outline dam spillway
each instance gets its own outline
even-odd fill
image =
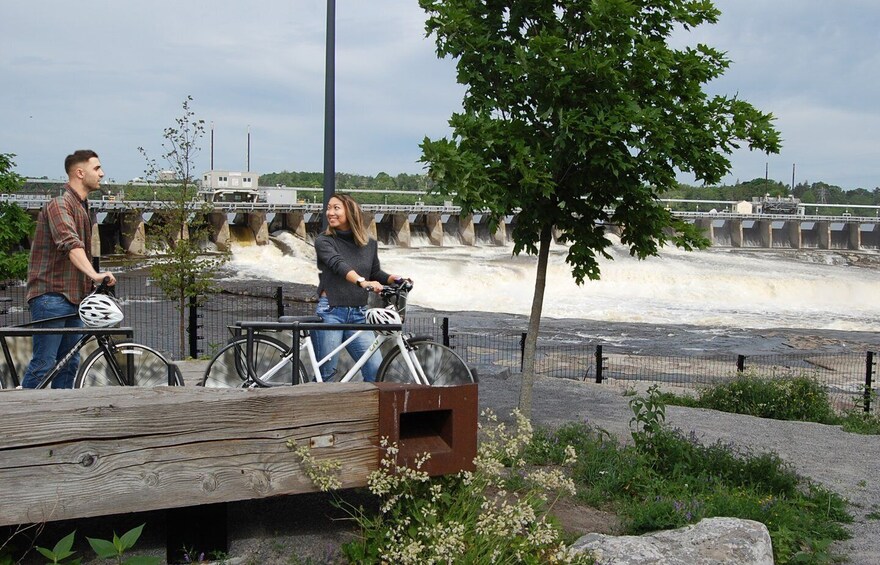
[[[714,247],[769,249],[852,250],[880,250],[880,216],[835,215],[748,214],[727,212],[689,212],[669,211],[676,217],[698,226]],[[362,205],[371,236],[382,244],[409,248],[415,240],[439,247],[451,244],[468,246],[505,245],[516,228],[516,213],[503,218],[491,227],[488,214],[465,214],[455,205]],[[235,232],[253,233],[253,242],[258,245],[269,244],[269,234],[281,230],[288,231],[305,240],[311,240],[321,228],[322,205],[317,203],[277,204],[260,203],[214,203],[209,212],[203,209],[203,203],[193,202],[192,213],[204,215],[213,227],[213,240],[219,250],[228,250]],[[146,239],[152,227],[163,221],[163,203],[146,201],[118,201],[90,201],[93,218],[93,255],[107,255],[121,251],[138,256],[146,253]],[[15,202],[35,216],[46,199],[3,196],[0,200]],[[620,226],[608,226],[610,231],[620,233]]]

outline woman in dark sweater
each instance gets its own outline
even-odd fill
[[[377,251],[377,242],[369,237],[360,206],[348,195],[338,193],[330,198],[326,212],[328,229],[317,237],[314,244],[319,274],[317,315],[326,323],[364,323],[367,306],[368,292],[379,292],[383,285],[397,282],[401,277],[387,273],[381,269]],[[313,336],[317,358],[321,359],[353,334],[355,330],[323,330],[314,332]],[[373,337],[371,332],[364,332],[346,347],[352,359],[357,360],[371,345]],[[361,370],[364,381],[374,381],[382,358],[377,351],[368,360]],[[327,380],[336,370],[336,357],[321,366],[322,379]]]

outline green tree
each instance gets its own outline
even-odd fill
[[[204,121],[196,118],[191,106],[192,97],[188,95],[182,104],[182,115],[175,120],[175,126],[164,129],[162,159],[168,166],[161,168],[156,160],[150,158],[143,147],[137,148],[147,161],[146,178],[154,186],[163,188],[167,198],[157,212],[160,218],[151,228],[147,241],[148,248],[164,256],[150,267],[151,275],[167,297],[173,301],[178,312],[179,340],[179,354],[185,356],[186,349],[186,313],[189,302],[202,303],[208,294],[216,290],[214,280],[217,271],[226,260],[225,256],[207,255],[203,247],[211,233],[211,226],[206,218],[211,206],[197,199],[198,186],[194,174],[195,159],[199,151],[199,141],[204,135]],[[159,182],[159,171],[172,171],[174,180]]]
[[[871,192],[863,188],[858,188],[844,192],[847,204],[866,205],[873,205],[873,196]]]
[[[450,195],[467,211],[487,209],[493,223],[518,210],[517,224],[513,233],[514,253],[537,254],[537,273],[525,350],[520,409],[530,415],[536,344],[543,302],[549,250],[554,226],[560,230],[559,241],[569,245],[566,259],[578,284],[600,277],[598,257],[610,258],[609,225],[622,226],[621,242],[639,259],[657,254],[659,247],[668,242],[687,249],[709,244],[693,226],[675,219],[658,200],[658,195],[676,184],[676,171],[691,172],[699,181],[715,185],[730,168],[729,153],[743,142],[752,148],[778,153],[780,141],[771,117],[736,97],[706,95],[702,88],[730,65],[723,53],[703,44],[675,49],[668,44],[672,31],[716,22],[720,13],[709,0],[419,0],[427,14],[426,33],[435,35],[438,56],[456,58],[458,82],[467,85],[462,111],[451,116],[452,138],[424,139],[422,159],[437,190]]]
[[[27,276],[28,254],[28,239],[33,235],[34,227],[34,221],[27,212],[14,203],[0,203],[0,280],[17,279],[23,279]],[[11,170],[15,167],[14,154],[0,154],[0,192],[8,194],[18,192],[24,184],[24,179]]]
[[[34,227],[34,221],[27,212],[14,203],[0,203],[0,280],[7,280],[11,279],[22,280],[27,277],[27,272],[29,254],[27,240],[33,235]]]
[[[279,173],[269,173],[261,174],[260,179],[260,184],[264,186],[274,186],[279,184],[284,186],[293,187],[304,187],[308,188],[315,187],[322,187],[323,181],[323,177],[322,173],[300,172],[293,172],[283,171]]]
[[[25,179],[13,171],[16,164],[12,159],[17,155],[10,153],[0,153],[0,193],[7,194],[17,193],[24,185]]]

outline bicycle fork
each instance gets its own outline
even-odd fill
[[[113,373],[123,386],[131,386],[134,382],[134,365],[133,356],[136,354],[132,351],[121,351],[109,337],[105,336],[98,336],[97,339],[99,348],[104,351],[105,358]],[[119,351],[126,357],[126,361],[124,370],[120,366],[116,356]]]
[[[430,385],[430,381],[427,377],[421,364],[415,356],[415,347],[408,341],[403,339],[402,335],[398,334],[395,337],[396,344],[402,355],[409,371],[415,378],[416,384]]]

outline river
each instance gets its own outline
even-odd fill
[[[637,352],[695,353],[783,353],[795,350],[849,351],[876,350],[880,347],[880,302],[877,297],[880,256],[877,252],[719,248],[690,252],[665,247],[658,256],[641,261],[629,256],[626,248],[617,242],[608,251],[613,258],[600,260],[601,280],[575,284],[565,260],[566,247],[553,244],[541,326],[550,339],[588,341],[624,346]],[[535,257],[512,255],[512,248],[486,245],[436,247],[417,240],[411,249],[380,245],[380,257],[384,270],[413,278],[417,285],[410,297],[410,312],[453,314],[458,328],[489,331],[500,328],[524,328],[532,299],[536,267]],[[230,280],[262,280],[314,285],[317,278],[313,247],[287,232],[275,232],[272,245],[257,246],[245,240],[236,243],[224,277]]]

